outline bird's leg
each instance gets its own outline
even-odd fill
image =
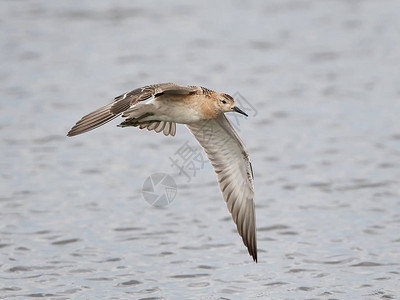
[[[146,113],[136,118],[128,118],[120,124],[119,123],[118,127],[123,127],[132,126],[136,127],[140,125],[141,124],[150,122],[151,121],[140,122],[145,118],[154,115],[153,113]]]

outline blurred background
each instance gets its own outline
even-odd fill
[[[0,1],[0,20],[0,144],[0,298],[97,299],[391,299],[397,298],[400,269],[400,163],[400,18],[400,2],[387,0],[334,0],[202,1],[194,4],[181,1]],[[259,264],[253,263],[236,230],[219,190],[213,169],[207,162],[188,179],[170,162],[183,145],[198,146],[184,126],[179,126],[175,138],[132,128],[115,128],[120,119],[79,137],[67,138],[65,133],[84,115],[112,101],[114,97],[138,87],[160,82],[173,82],[185,85],[199,85],[240,98],[252,114],[237,121],[236,128],[248,148],[255,173],[255,194],[258,234]],[[173,202],[161,208],[150,206],[140,194],[145,180],[155,173],[170,174],[178,186]]]

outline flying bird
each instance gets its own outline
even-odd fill
[[[203,148],[215,170],[223,197],[237,227],[237,230],[254,261],[257,262],[257,250],[254,193],[253,173],[247,149],[225,116],[225,112],[235,112],[248,116],[245,112],[235,105],[234,99],[227,94],[215,92],[206,88],[197,86],[183,86],[171,83],[165,83],[145,86],[123,94],[115,98],[113,102],[86,115],[74,125],[67,135],[72,136],[78,135],[99,127],[121,115],[125,120],[118,126],[123,127],[132,126],[157,132],[163,132],[165,136],[174,136],[176,132],[176,124],[185,124]]]

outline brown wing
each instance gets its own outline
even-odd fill
[[[187,126],[204,149],[216,172],[221,190],[225,201],[244,243],[253,259],[257,262],[256,228],[255,219],[254,196],[253,174],[251,164],[245,146],[223,114],[216,119],[200,121],[195,123],[187,124]]]
[[[112,120],[122,114],[126,110],[137,103],[148,99],[152,97],[156,97],[165,94],[191,94],[196,92],[198,88],[194,87],[182,86],[171,83],[159,84],[151,85],[136,89],[132,91],[119,96],[114,99],[114,102],[102,107],[91,113],[85,116],[74,125],[68,133],[67,136],[75,136],[94,129]],[[163,130],[164,134],[167,132],[172,135],[175,133],[175,124],[173,125],[166,124],[166,122],[162,122],[163,128],[159,131]],[[166,126],[171,130],[165,130]],[[158,129],[158,126],[154,129],[150,129],[153,130]]]

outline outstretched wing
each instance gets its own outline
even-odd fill
[[[91,113],[82,117],[82,119],[77,122],[67,134],[69,136],[75,136],[94,129],[112,120],[137,103],[148,99],[152,97],[157,97],[166,94],[192,94],[197,91],[196,87],[181,86],[171,83],[159,84],[151,85],[136,89],[132,91],[119,96],[114,99],[114,102],[102,107]],[[166,135],[168,134],[175,135],[175,125],[165,124],[169,122],[161,122],[162,124],[151,129],[154,125],[145,127],[150,130],[161,129]],[[165,128],[170,128],[173,130],[165,130]]]
[[[205,120],[186,125],[204,149],[216,172],[221,190],[225,201],[244,243],[253,259],[257,262],[256,228],[255,219],[254,196],[254,189],[252,168],[246,148],[224,115],[222,114],[218,118],[211,120]]]

